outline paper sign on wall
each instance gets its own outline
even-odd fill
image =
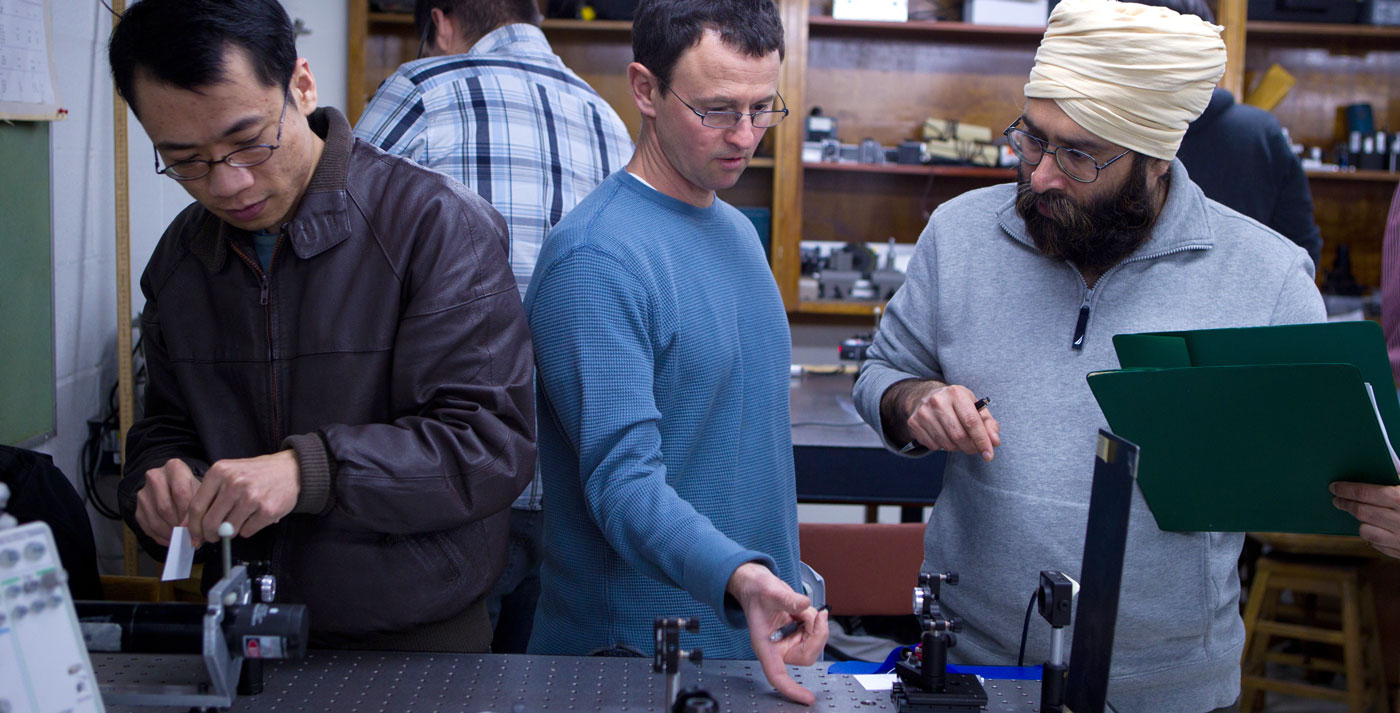
[[[15,120],[49,120],[61,118],[65,112],[60,108],[52,52],[50,10],[48,0],[0,0],[0,119]]]

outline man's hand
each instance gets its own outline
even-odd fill
[[[179,459],[170,459],[161,467],[147,470],[145,484],[138,493],[135,519],[143,531],[160,545],[168,547],[173,528],[182,525],[189,505],[200,484],[187,464]]]
[[[994,448],[1001,445],[998,422],[992,417],[989,406],[980,410],[975,407],[976,397],[968,388],[958,385],[947,385],[934,388],[925,395],[915,391],[906,403],[904,412],[909,414],[906,424],[910,437],[931,450],[957,451],[970,455],[979,455],[989,463],[994,457]]]
[[[224,459],[211,465],[189,504],[188,519],[191,536],[195,546],[218,539],[217,531],[220,524],[226,521],[232,524],[239,536],[247,537],[276,522],[291,512],[296,505],[300,490],[299,464],[295,452],[289,449],[273,454],[244,459]]]
[[[1350,513],[1361,522],[1359,535],[1379,551],[1392,557],[1400,558],[1400,486],[1387,486],[1370,484],[1337,482],[1330,486],[1335,506]]]
[[[764,566],[750,561],[738,567],[732,575],[726,591],[738,601],[746,616],[752,647],[770,684],[783,695],[794,702],[810,706],[815,700],[814,694],[796,682],[787,672],[786,664],[807,666],[815,663],[822,653],[828,637],[827,611],[817,612],[810,604],[809,598],[796,592]],[[798,630],[776,642],[770,641],[770,635],[793,620],[800,623]]]

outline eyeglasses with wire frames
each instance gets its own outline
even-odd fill
[[[1030,166],[1039,166],[1046,153],[1054,155],[1057,165],[1064,174],[1073,180],[1083,183],[1093,183],[1097,178],[1100,171],[1129,153],[1130,149],[1124,151],[1106,162],[1100,163],[1092,156],[1080,150],[1058,146],[1016,127],[1021,123],[1024,117],[1018,117],[1003,133],[1007,138],[1013,153],[1024,163]]]
[[[758,111],[749,113],[734,111],[711,111],[701,112],[674,92],[667,82],[662,81],[661,85],[697,116],[700,117],[703,126],[716,129],[729,129],[734,127],[746,116],[750,118],[755,128],[770,128],[782,122],[789,115],[789,110],[780,94],[776,94],[778,101],[782,103],[782,109]]]
[[[222,158],[216,160],[194,159],[186,159],[161,168],[159,151],[154,148],[156,173],[166,175],[177,181],[187,181],[199,179],[209,174],[215,164],[224,163],[232,167],[245,168],[256,166],[269,160],[276,149],[280,148],[280,139],[285,119],[286,110],[290,100],[290,95],[285,95],[275,143],[249,146],[229,152]]]

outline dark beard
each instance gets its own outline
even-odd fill
[[[1018,170],[1016,208],[1026,225],[1027,231],[1037,248],[1048,257],[1070,261],[1083,271],[1100,274],[1128,257],[1149,238],[1155,221],[1154,199],[1146,184],[1146,169],[1149,159],[1134,154],[1131,173],[1118,193],[1085,207],[1080,206],[1058,190],[1036,195],[1030,188],[1029,179]],[[1164,173],[1158,184],[1165,191],[1167,177]],[[1044,204],[1050,215],[1042,215],[1036,208]]]

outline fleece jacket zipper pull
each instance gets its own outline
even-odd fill
[[[1077,350],[1083,349],[1086,332],[1087,324],[1090,314],[1090,307],[1087,298],[1080,308],[1072,342],[1072,349]]]

